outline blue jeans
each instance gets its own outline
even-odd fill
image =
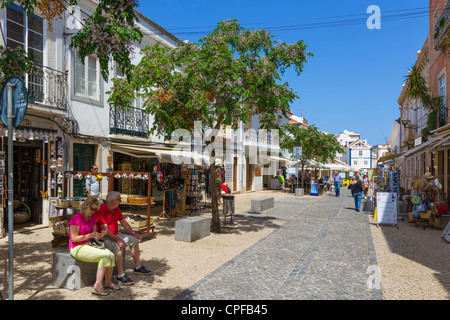
[[[335,182],[334,184],[336,195],[337,196],[341,195],[340,194],[340,184],[339,182]]]
[[[357,192],[359,193],[354,193],[353,196],[354,197],[356,210],[359,210],[360,208],[361,200],[362,196],[362,192]]]

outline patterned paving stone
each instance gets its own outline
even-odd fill
[[[364,300],[381,299],[380,289],[368,287],[369,267],[376,262],[367,213],[354,211],[354,201],[347,190],[344,190],[339,198],[329,194],[319,197],[291,197],[281,199],[275,202],[275,207],[265,211],[261,214],[241,213],[247,215],[253,215],[255,219],[277,219],[285,221],[283,225],[179,295],[174,299],[187,300],[227,299],[232,300],[262,299],[349,300]]]

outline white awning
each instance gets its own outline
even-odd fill
[[[119,144],[113,143],[111,146],[113,151],[128,155],[133,157],[140,158],[155,158],[157,157],[157,153],[164,152],[167,150],[172,150],[168,148],[148,146],[137,145],[125,144]]]
[[[406,152],[406,153],[399,157],[399,159],[404,159],[412,154],[413,154],[422,150],[427,147],[432,147],[437,146],[444,143],[445,142],[450,138],[450,132],[446,134],[440,135],[432,138],[416,147]]]
[[[209,165],[210,161],[209,157],[197,152],[188,151],[184,149],[147,146],[126,144],[122,144],[112,143],[112,150],[116,152],[122,153],[133,157],[140,158],[158,158],[159,161],[164,162],[179,164],[193,164],[202,166]],[[215,165],[220,165],[222,161],[218,158],[216,158]]]
[[[286,158],[282,157],[275,156],[269,155],[261,155],[260,153],[259,157],[263,159],[265,159],[271,161],[282,162],[287,163],[291,162],[291,159]]]
[[[162,162],[165,162],[179,164],[193,164],[201,166],[209,166],[210,162],[210,157],[197,152],[188,151],[181,149],[177,149],[175,150],[168,150],[157,154],[158,160]],[[215,162],[216,165],[220,165],[222,161],[216,157]]]
[[[328,168],[324,165],[314,160],[306,160],[304,169],[319,168],[326,169]],[[302,162],[299,160],[295,161],[294,161],[288,164],[288,167],[295,168],[301,168],[302,166]]]

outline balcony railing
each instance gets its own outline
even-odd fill
[[[143,109],[131,107],[129,109],[125,110],[115,107],[114,104],[110,104],[110,134],[121,134],[142,137],[148,137],[149,125],[149,115],[145,113]]]
[[[450,28],[450,1],[443,10],[443,11],[440,17],[438,18],[434,27],[434,49],[439,49],[440,47],[444,47],[449,44],[447,36]]]
[[[42,104],[46,106],[62,110],[67,110],[67,73],[63,72],[44,66],[37,66],[37,71],[27,74],[26,78],[28,93],[28,99],[30,103]]]
[[[428,115],[428,127],[431,131],[446,125],[447,123],[447,109],[446,107],[442,107],[431,111]]]

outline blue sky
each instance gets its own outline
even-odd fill
[[[308,50],[314,54],[305,66],[304,71],[298,78],[293,71],[285,73],[283,81],[287,81],[300,98],[291,105],[291,110],[296,115],[305,117],[310,124],[314,124],[321,130],[337,134],[345,130],[357,132],[372,145],[385,143],[389,138],[394,120],[399,117],[399,107],[397,100],[401,92],[404,77],[417,58],[417,51],[422,48],[428,33],[428,15],[424,14],[412,17],[403,16],[408,13],[418,12],[429,7],[428,1],[410,0],[397,0],[393,1],[379,0],[304,1],[300,0],[239,0],[218,1],[214,0],[157,0],[147,1],[141,0],[138,10],[182,40],[190,40],[194,42],[211,31],[219,21],[227,19],[238,19],[240,24],[247,28],[265,28],[275,35],[274,39],[290,43],[303,40]],[[370,5],[377,5],[381,11],[381,29],[370,30],[366,25],[366,20],[372,15],[365,12]],[[361,22],[350,25],[346,23],[340,26],[322,24],[320,28],[309,28],[314,24],[328,22],[353,20],[361,18]],[[272,29],[295,25],[303,28],[295,27],[288,31]],[[390,19],[394,15],[398,15],[398,19]]]

